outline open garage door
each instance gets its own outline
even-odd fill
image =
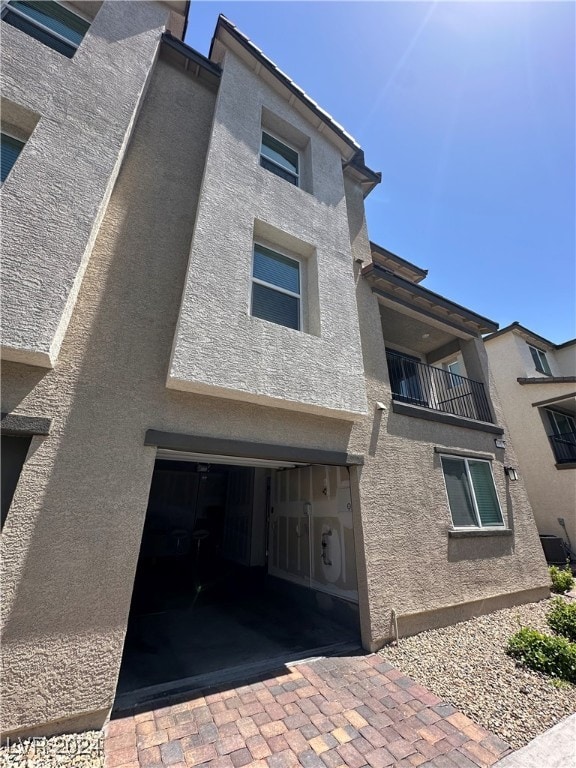
[[[329,648],[349,649],[360,645],[356,568],[348,468],[308,465],[294,462],[158,450],[151,488],[118,687],[117,710],[169,692],[248,674],[260,668],[326,652]]]

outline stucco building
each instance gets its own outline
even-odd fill
[[[121,708],[236,667],[241,672],[340,642],[376,649],[392,638],[549,594],[547,573],[523,479],[511,482],[503,467],[517,464],[487,364],[482,334],[496,332],[497,324],[421,286],[427,272],[368,240],[363,201],[381,178],[366,165],[360,146],[227,20],[219,17],[208,59],[182,44],[186,5],[181,2],[42,3],[43,18],[34,3],[8,2],[2,20],[2,76],[3,180],[2,193],[3,253],[2,439],[3,461],[3,731],[9,735],[101,726],[114,702]]]
[[[511,438],[517,451],[519,470],[523,477],[540,534],[546,536],[558,536],[576,553],[576,442],[576,338],[560,344],[555,344],[515,322],[485,338],[489,363],[499,397],[503,407]]]

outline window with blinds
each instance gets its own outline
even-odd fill
[[[259,244],[254,244],[252,279],[251,314],[262,319],[297,330],[301,329],[301,273],[299,261],[276,252]]]
[[[24,142],[2,132],[0,135],[1,172],[1,183],[3,183],[12,169],[18,157],[24,146]]]
[[[490,462],[478,459],[442,456],[441,461],[453,524],[455,528],[468,527],[500,527],[504,525],[502,513],[496,491]]]
[[[261,166],[296,186],[299,186],[299,153],[288,145],[263,130],[262,134],[261,145],[260,162]]]
[[[89,22],[53,0],[11,0],[4,7],[2,11],[2,20],[69,58],[73,57],[90,26]]]

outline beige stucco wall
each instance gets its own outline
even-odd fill
[[[356,273],[356,295],[362,327],[362,350],[369,396],[369,416],[353,425],[351,421],[166,388],[166,379],[189,256],[199,190],[211,126],[214,95],[162,61],[157,68],[99,232],[55,369],[49,371],[12,362],[3,365],[3,410],[54,419],[51,436],[34,438],[3,532],[3,717],[6,732],[28,731],[39,726],[50,731],[101,724],[113,700],[155,454],[154,448],[143,446],[146,428],[364,454],[366,465],[350,470],[359,600],[364,646],[374,648],[390,636],[390,609],[411,618],[406,631],[428,627],[440,617],[460,617],[471,600],[478,612],[501,600],[521,600],[546,583],[546,575],[522,482],[506,487],[500,464],[516,461],[511,449],[494,457],[499,495],[514,535],[510,538],[454,541],[447,536],[450,519],[434,446],[452,446],[495,453],[493,436],[374,410],[376,400],[391,401],[378,308],[367,283]],[[368,245],[360,190],[351,183],[347,184],[351,237],[338,222],[339,236],[346,236],[331,267],[353,291],[352,255],[367,258]],[[312,376],[321,384],[325,370],[320,360]],[[354,336],[339,338],[342,349],[351,347]]]
[[[2,535],[3,575],[3,702],[4,728],[11,730],[108,709],[113,699],[155,452],[143,446],[145,429],[152,426],[197,432],[211,423],[223,434],[239,415],[222,413],[214,399],[190,410],[188,398],[165,390],[165,378],[210,126],[214,95],[160,61],[150,86],[150,92],[95,244],[57,367],[49,371],[13,363],[3,363],[2,409],[54,418],[50,438],[34,438]],[[103,718],[97,714],[91,719],[96,726]]]
[[[365,413],[366,405],[343,184],[341,155],[336,148],[270,87],[232,53],[226,53],[197,216],[194,240],[183,295],[167,386],[309,412],[330,413],[339,418]],[[304,331],[297,331],[250,315],[251,270],[254,240],[302,258],[304,295]],[[294,186],[259,165],[263,109],[266,121],[271,113],[288,134],[297,131],[304,145],[300,161],[305,178],[310,178],[311,192]]]
[[[367,385],[369,417],[356,425],[352,435],[352,444],[364,453],[366,462],[360,471],[360,501],[362,509],[362,536],[367,569],[371,641],[376,647],[391,636],[391,609],[407,619],[399,622],[400,631],[413,632],[433,625],[436,621],[448,623],[466,615],[466,604],[476,600],[489,601],[501,594],[534,590],[549,582],[524,483],[508,483],[503,470],[504,463],[515,464],[516,458],[510,439],[505,450],[495,448],[494,434],[417,419],[391,412],[391,395],[377,301],[366,280],[357,279],[357,293]],[[448,536],[451,520],[440,462],[434,448],[459,449],[491,456],[496,486],[505,521],[514,534],[510,537],[453,539]],[[367,260],[368,244],[360,192],[352,183],[347,183],[353,256]],[[489,374],[485,352],[480,342],[475,342],[474,375],[481,373],[487,385],[498,424],[505,427],[502,410]],[[376,410],[378,400],[386,405],[386,411]],[[486,610],[487,606],[476,605],[476,610]],[[466,364],[472,366],[472,355]],[[433,618],[427,611],[437,612]]]
[[[574,393],[575,387],[574,382],[548,383],[547,377],[535,371],[534,364],[525,339],[513,331],[488,340],[486,344],[490,365],[510,430],[510,436],[517,452],[519,470],[528,492],[539,533],[558,535],[565,539],[564,531],[558,522],[558,517],[564,517],[572,546],[576,546],[576,468],[557,470],[554,454],[547,435],[551,432],[543,419],[541,409],[531,404]],[[569,360],[570,347],[560,362],[556,360],[556,353],[549,348],[546,352],[552,373],[559,376],[575,376],[575,369],[567,370],[566,365]],[[541,378],[542,383],[521,385],[517,381],[518,377]]]
[[[572,376],[576,375],[576,340],[570,344],[554,351],[554,360],[555,360],[559,376]]]
[[[7,24],[2,24],[1,68],[3,98],[38,115],[39,121],[2,188],[2,358],[50,367],[55,363],[103,212],[123,158],[124,153],[170,11],[160,2],[104,2],[72,60]]]

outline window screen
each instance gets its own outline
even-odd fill
[[[252,295],[251,313],[255,316],[296,330],[300,330],[300,303],[301,299],[300,272],[300,265],[297,261],[257,244],[254,248]]]
[[[469,527],[473,526],[486,527],[503,526],[502,514],[497,496],[491,469],[489,462],[480,460],[442,456],[441,460],[453,523],[455,527]]]

